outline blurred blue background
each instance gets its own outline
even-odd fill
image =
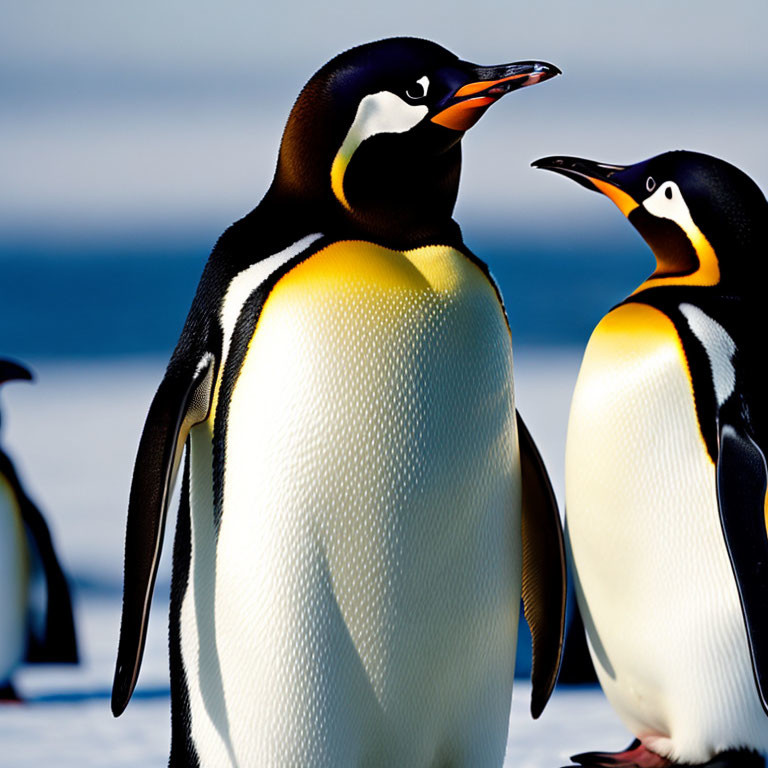
[[[764,186],[767,179],[765,77],[768,49],[763,40],[768,7],[763,0],[619,3],[615,0],[528,2],[392,2],[364,5],[348,0],[282,3],[114,2],[40,0],[4,3],[0,48],[1,145],[4,197],[0,211],[0,339],[2,352],[27,358],[168,353],[178,335],[204,260],[220,231],[257,204],[271,178],[283,124],[299,88],[321,63],[353,44],[399,33],[427,37],[480,64],[541,57],[562,67],[564,77],[503,99],[465,138],[465,170],[457,213],[470,246],[489,262],[503,289],[518,343],[582,345],[598,317],[653,268],[652,257],[610,204],[564,180],[527,167],[532,159],[549,154],[573,154],[624,164],[676,147],[718,154],[743,168]]]
[[[0,356],[15,356],[37,371],[37,383],[3,386],[3,442],[50,522],[62,561],[74,583],[84,665],[76,671],[26,670],[16,679],[31,707],[0,710],[1,759],[15,766],[163,765],[168,747],[166,629],[171,535],[167,535],[142,675],[135,699],[120,721],[112,721],[107,704],[117,638],[125,512],[133,458],[147,408],[180,330],[207,255],[221,231],[255,206],[270,183],[284,122],[300,87],[321,64],[351,45],[396,34],[432,38],[468,60],[488,64],[539,57],[563,68],[564,76],[504,98],[465,136],[464,169],[456,216],[472,249],[489,263],[505,297],[516,345],[517,400],[543,452],[561,498],[568,403],[583,346],[598,319],[652,271],[654,258],[610,202],[562,178],[529,168],[532,159],[551,154],[571,154],[614,163],[631,163],[670,149],[687,148],[720,156],[738,165],[768,190],[766,73],[768,5],[764,0],[692,0],[496,2],[489,0],[362,3],[340,0],[270,3],[186,0],[5,0],[0,19]],[[571,718],[575,706],[556,699],[534,729],[525,716],[525,694],[514,698],[509,766],[560,765],[568,754],[604,745],[612,727],[617,749],[627,738],[602,699],[579,700],[580,718]]]

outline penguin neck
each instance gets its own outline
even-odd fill
[[[439,242],[452,243],[461,236],[457,224],[452,218],[457,196],[460,172],[460,161],[454,156],[419,158],[420,162],[398,164],[382,162],[353,167],[349,177],[347,198],[351,209],[340,211],[348,227],[361,232],[376,242],[384,244],[389,243],[401,248],[410,248],[429,243]],[[457,146],[455,153],[461,153]]]
[[[689,286],[716,286],[721,278],[718,258],[709,242],[700,229],[691,223],[691,227],[687,230],[673,220],[656,217],[650,214],[641,206],[629,213],[629,220],[634,225],[653,252],[656,259],[656,270],[633,293],[637,293],[650,288],[678,285]]]
[[[680,286],[710,288],[719,294],[737,297],[753,298],[762,296],[768,275],[763,255],[768,234],[768,203],[761,197],[733,210],[726,220],[718,208],[696,212],[686,228],[668,219],[661,219],[651,215],[641,206],[633,210],[628,217],[652,250],[656,258],[656,271],[632,293],[658,287]]]
[[[452,217],[457,197],[461,166],[461,145],[457,143],[444,153],[433,155],[415,153],[407,157],[359,150],[345,175],[344,185],[347,201],[346,205],[335,196],[330,183],[330,174],[313,172],[307,168],[301,173],[283,173],[284,164],[279,162],[277,174],[262,206],[275,210],[277,206],[298,223],[332,237],[348,239],[364,239],[397,249],[407,249],[434,243],[457,245],[461,244],[461,230]]]

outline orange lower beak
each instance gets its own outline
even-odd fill
[[[543,62],[530,61],[503,65],[496,67],[474,67],[474,72],[479,78],[463,85],[442,104],[438,112],[430,118],[432,122],[455,131],[465,131],[477,122],[488,107],[504,95],[512,91],[547,80],[561,73],[559,69],[553,65]]]

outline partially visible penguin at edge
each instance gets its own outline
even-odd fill
[[[40,511],[25,490],[10,457],[0,445],[0,701],[20,700],[12,680],[14,671],[22,663],[55,663],[74,664],[79,661],[71,598],[68,585],[55,551],[50,531]],[[0,359],[0,385],[13,380],[31,380],[33,375],[24,367],[7,359]]]

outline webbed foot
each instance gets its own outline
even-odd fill
[[[720,753],[707,762],[693,765],[688,763],[676,763],[655,753],[643,746],[637,738],[624,751],[612,753],[606,752],[588,752],[575,755],[570,758],[575,765],[566,768],[670,768],[674,766],[684,766],[688,768],[767,768],[765,759],[761,754],[748,750],[730,750]]]

